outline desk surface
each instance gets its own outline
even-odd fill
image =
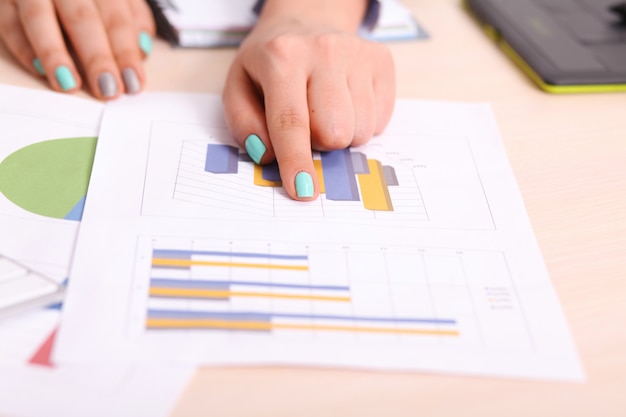
[[[492,104],[535,233],[588,376],[585,384],[524,381],[414,373],[387,373],[286,368],[200,369],[174,412],[174,417],[204,416],[208,413],[222,417],[235,416],[430,416],[466,415],[495,416],[626,416],[626,256],[626,94],[552,96],[541,92],[483,35],[455,0],[405,0],[433,39],[427,41],[390,44],[397,65],[398,97],[444,100],[486,101]],[[148,90],[169,90],[220,93],[234,50],[174,50],[160,41],[147,62]],[[0,82],[43,89],[46,85],[23,72],[0,45]]]

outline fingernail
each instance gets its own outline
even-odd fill
[[[314,196],[314,188],[313,181],[311,175],[307,172],[302,171],[297,174],[295,178],[295,183],[297,196],[301,198],[306,198]]]
[[[111,72],[105,72],[100,75],[98,79],[99,88],[103,97],[108,98],[116,96],[118,91],[116,82],[115,78]]]
[[[153,42],[151,37],[147,32],[143,31],[142,30],[139,34],[139,46],[142,51],[147,55],[151,55],[150,54],[152,50]]]
[[[45,71],[38,57],[33,60],[33,65],[36,70],[40,75],[45,76]]]
[[[127,68],[122,71],[122,76],[125,86],[127,93],[132,94],[139,92],[141,87],[140,85],[139,78],[133,68]]]
[[[250,134],[246,139],[244,144],[246,150],[248,154],[252,159],[255,163],[260,164],[260,162],[267,149],[264,144],[258,136],[254,134]]]
[[[77,84],[71,71],[67,66],[58,66],[55,71],[55,76],[60,86],[63,91],[67,91],[75,88]]]

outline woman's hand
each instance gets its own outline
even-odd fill
[[[278,162],[283,185],[288,195],[297,200],[313,200],[319,195],[319,187],[312,158],[312,150],[326,151],[361,145],[383,130],[391,116],[395,99],[395,81],[393,60],[387,48],[381,44],[365,40],[352,33],[302,19],[263,19],[263,14],[259,23],[242,44],[230,70],[223,94],[223,100],[227,122],[235,139],[257,163]]]
[[[150,52],[155,28],[151,13],[144,0],[0,0],[0,37],[21,65],[37,77],[46,77],[53,90],[70,92],[81,88],[84,81],[93,95],[100,99],[111,99],[122,93],[136,93],[140,91],[145,79],[142,61]]]

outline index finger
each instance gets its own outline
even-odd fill
[[[312,157],[310,124],[307,95],[307,79],[305,74],[285,76],[274,73],[263,85],[265,108],[267,127],[279,168],[283,186],[288,195],[294,199],[307,201],[315,199],[319,193],[319,186]]]

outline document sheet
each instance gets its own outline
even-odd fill
[[[365,146],[313,154],[322,189],[316,202],[295,202],[284,194],[276,165],[256,166],[234,142],[225,126],[219,96],[167,93],[152,93],[123,99],[106,105],[71,277],[71,283],[55,357],[62,363],[101,361],[165,361],[210,364],[277,364],[430,371],[532,378],[583,380],[583,373],[556,296],[547,273],[489,105],[399,100],[387,130]]]
[[[75,98],[66,95],[0,85],[0,231],[0,253],[11,257],[61,283],[66,281],[73,252],[93,158],[103,105],[95,101]],[[144,366],[137,364],[106,365],[98,361],[76,366],[58,366],[49,358],[61,317],[60,306],[51,306],[0,320],[0,415],[22,417],[87,416],[167,416],[193,373],[193,366]]]

